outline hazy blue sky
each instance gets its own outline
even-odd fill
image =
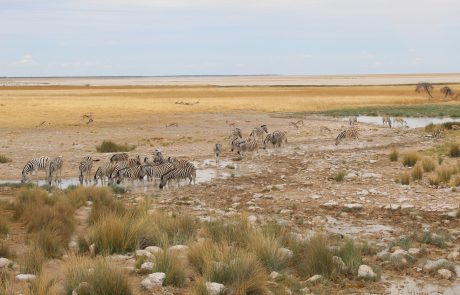
[[[460,72],[460,0],[220,0],[0,0],[0,76],[116,75],[179,75],[202,74],[330,74]]]

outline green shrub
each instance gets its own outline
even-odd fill
[[[437,176],[433,176],[435,175],[431,176],[428,178],[429,184],[436,187],[439,186],[440,182],[439,177]]]
[[[6,163],[11,162],[11,159],[6,156],[2,154],[0,154],[0,163]]]
[[[21,255],[20,262],[21,272],[24,273],[33,274],[37,274],[41,271],[43,264],[44,263],[46,259],[42,249],[34,246],[32,248],[28,249],[25,253]]]
[[[322,275],[326,278],[333,278],[336,274],[336,268],[333,260],[333,256],[327,245],[327,240],[324,236],[318,235],[313,237],[306,242],[300,244],[292,249],[294,253],[293,261],[294,263],[294,267],[302,277],[308,278],[316,274]]]
[[[440,166],[436,171],[437,175],[440,182],[447,183],[449,182],[452,176],[452,175],[456,173],[456,167],[444,166]]]
[[[284,269],[287,265],[289,261],[288,257],[280,250],[281,246],[277,238],[273,236],[264,236],[261,232],[257,232],[249,237],[248,250],[255,254],[259,259],[264,266],[271,271],[279,271]]]
[[[411,167],[415,166],[415,165],[419,159],[418,153],[412,152],[407,154],[403,156],[403,165],[407,167]]]
[[[344,170],[339,170],[335,176],[334,179],[335,181],[339,182],[343,181],[346,175],[346,171]]]
[[[117,144],[112,141],[108,140],[104,140],[100,145],[96,146],[97,153],[98,152],[103,153],[122,152],[128,152],[133,150],[137,147],[133,145],[132,146],[127,144]]]
[[[185,266],[182,264],[177,256],[165,250],[165,251],[157,253],[155,256],[155,262],[153,272],[162,272],[166,274],[165,281],[164,279],[163,285],[172,285],[176,287],[184,287],[185,285],[187,276],[185,270]]]
[[[339,256],[340,256],[347,267],[348,272],[351,274],[356,274],[360,265],[362,264],[362,251],[361,247],[355,244],[353,240],[348,240],[341,246]]]

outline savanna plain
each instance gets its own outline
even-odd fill
[[[353,86],[8,86],[0,87],[0,294],[326,294],[460,294],[460,124],[430,125],[426,127],[408,128],[394,120],[413,116],[460,116],[460,85],[452,84],[453,93],[447,96],[439,91],[444,85],[435,85],[430,96],[422,91],[414,92],[415,85]],[[93,183],[78,185],[79,163],[85,155],[96,159],[90,178],[118,150],[126,149],[131,157],[152,158],[155,150],[193,163],[197,169],[197,183],[189,185],[184,180],[179,187],[172,183],[167,189],[159,190],[158,181],[136,180],[109,186]],[[248,138],[251,130],[265,124],[269,131],[286,131],[287,141],[279,148],[259,142],[259,147],[240,156],[231,150],[229,137],[235,128],[241,128],[243,138]],[[30,182],[21,184],[21,171],[28,160],[39,156],[63,157],[62,184],[43,185],[46,175],[40,171],[31,176]],[[360,114],[391,118],[393,125],[356,123],[350,128],[349,117]],[[351,128],[358,130],[359,138],[345,138],[336,145],[336,135]],[[111,141],[113,152],[101,150],[102,141]],[[216,143],[222,144],[222,153],[217,160],[213,150]]]

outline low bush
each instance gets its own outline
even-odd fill
[[[415,152],[410,152],[412,153],[405,154],[402,161],[403,165],[407,167],[411,167],[415,166],[415,165],[419,159],[419,157],[417,153]]]
[[[11,162],[11,159],[8,157],[2,154],[0,154],[0,164],[2,163],[6,163]]]
[[[460,145],[457,143],[452,143],[449,148],[448,156],[451,157],[460,157]]]
[[[96,146],[97,153],[98,152],[103,153],[122,152],[128,152],[133,150],[137,147],[133,145],[123,144],[118,144],[112,141],[108,140],[104,140],[100,145]]]
[[[265,236],[259,231],[249,237],[248,246],[247,246],[249,251],[255,254],[264,266],[271,271],[278,271],[283,270],[287,266],[289,261],[289,257],[284,253],[280,250],[281,246],[278,240],[275,236]]]
[[[430,172],[435,170],[436,166],[435,162],[430,158],[426,157],[425,156],[422,160],[422,164],[424,172]]]
[[[347,270],[349,274],[356,274],[360,265],[362,264],[362,250],[361,246],[357,245],[353,240],[348,240],[340,247],[339,256],[340,256],[347,267]]]
[[[0,241],[0,257],[8,258],[10,259],[15,257],[15,253],[11,250],[9,245],[4,241]]]
[[[172,285],[176,287],[184,287],[186,282],[187,275],[185,271],[185,267],[178,257],[171,253],[165,249],[165,251],[157,253],[155,256],[155,262],[153,272],[162,272],[166,274],[165,281],[164,279],[163,285]]]
[[[437,176],[440,182],[444,183],[448,183],[451,179],[452,175],[456,173],[457,172],[457,168],[453,166],[449,166],[445,165],[444,166],[438,167],[437,171],[436,169]]]
[[[58,295],[62,294],[62,292],[57,280],[50,279],[46,274],[42,273],[41,274],[37,276],[35,280],[32,281],[29,288],[26,293],[28,295]]]
[[[333,256],[328,246],[326,236],[318,235],[313,237],[306,242],[301,243],[296,247],[292,249],[294,253],[293,261],[294,263],[294,267],[302,277],[307,278],[317,274],[322,275],[326,278],[334,278],[337,273],[335,265],[333,261]]]
[[[402,174],[397,181],[403,185],[409,185],[410,183],[410,175],[407,173]]]
[[[438,177],[438,176],[433,175],[428,178],[429,184],[436,187],[439,186],[440,182],[440,181]]]
[[[28,249],[25,253],[21,255],[20,262],[21,272],[23,273],[32,274],[36,274],[40,273],[41,270],[44,262],[45,262],[46,258],[44,254],[42,249],[38,247],[32,246],[32,247]]]

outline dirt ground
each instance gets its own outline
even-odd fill
[[[451,131],[443,138],[435,140],[419,129],[387,128],[374,125],[358,124],[361,137],[357,140],[347,140],[336,147],[334,138],[349,123],[338,119],[316,116],[297,118],[253,112],[214,114],[205,113],[157,115],[146,121],[72,126],[62,127],[44,126],[37,128],[0,128],[0,153],[12,158],[12,163],[0,164],[0,180],[19,180],[22,167],[29,158],[43,155],[64,157],[64,179],[77,178],[79,159],[87,155],[106,160],[111,155],[96,153],[95,146],[105,139],[137,145],[133,155],[149,156],[155,148],[161,148],[165,155],[196,161],[200,171],[210,172],[212,176],[199,184],[161,191],[151,185],[136,184],[129,188],[128,199],[132,201],[148,196],[152,197],[152,206],[174,212],[190,212],[204,219],[241,213],[256,216],[260,219],[271,218],[290,225],[298,233],[307,236],[315,232],[325,231],[342,236],[365,240],[380,250],[401,236],[428,229],[447,231],[451,237],[444,248],[425,246],[426,254],[422,260],[446,258],[449,253],[459,249],[460,235],[460,219],[446,217],[460,206],[460,191],[446,186],[434,187],[429,185],[427,178],[403,186],[395,181],[402,173],[412,171],[398,162],[389,162],[389,152],[396,146],[402,154],[416,150],[429,156],[445,142],[460,138],[460,131]],[[446,289],[447,294],[459,294],[460,272],[457,265],[456,279],[446,280],[422,271],[423,264],[419,263],[401,271],[384,268],[381,281],[355,285],[337,286],[337,293],[442,294]],[[245,138],[254,126],[268,124],[269,131],[284,130],[288,132],[288,144],[280,150],[261,150],[240,160],[229,149],[227,137],[232,123],[241,128]],[[221,142],[225,149],[220,165],[216,165],[213,155],[213,144]],[[299,129],[291,127],[289,122],[304,119],[304,126]],[[339,170],[347,171],[344,181],[333,180]],[[2,198],[12,197],[12,190],[1,191]],[[456,160],[443,156],[445,164],[455,164]],[[177,122],[179,127],[164,127],[171,122]],[[35,180],[44,176],[34,175]]]

